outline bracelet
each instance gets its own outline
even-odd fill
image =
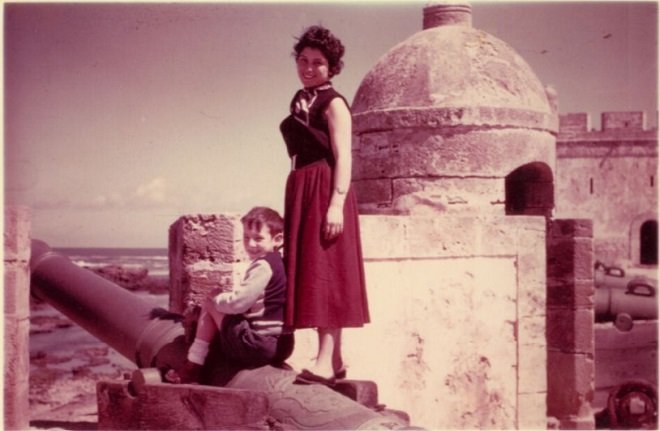
[[[339,195],[343,195],[347,193],[347,190],[342,190],[338,187],[335,188],[336,193],[341,194]]]

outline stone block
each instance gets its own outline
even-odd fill
[[[546,402],[547,395],[544,391],[540,393],[524,393],[518,395],[517,428],[525,430],[534,429],[547,429]]]
[[[546,321],[545,310],[538,310],[538,314],[521,316],[519,313],[518,318],[517,327],[518,335],[517,339],[520,345],[529,345],[546,346]]]
[[[521,394],[547,393],[547,369],[539,364],[547,364],[547,350],[545,344],[525,344],[519,343],[518,350],[518,393]],[[545,410],[543,410],[543,415],[545,418]]]
[[[549,230],[549,237],[555,239],[568,239],[578,237],[590,238],[593,237],[593,221],[590,219],[555,219],[550,221]]]
[[[12,262],[5,262],[4,267],[4,311],[5,315],[12,315],[16,318],[21,319],[27,319],[29,316],[30,276],[27,262],[23,261],[14,261]]]
[[[643,130],[645,127],[646,119],[644,111],[633,111],[631,112],[605,112],[601,113],[601,120],[602,130],[605,131],[626,129]]]
[[[14,381],[27,381],[29,369],[29,338],[30,324],[29,319],[17,319],[12,316],[5,316],[4,324],[5,374],[5,383],[8,379]]]
[[[360,209],[360,213],[378,213],[379,210],[389,210],[392,202],[392,183],[391,179],[373,179],[369,180],[353,180],[352,185],[356,194]]]
[[[261,392],[214,387],[202,385],[177,385],[157,383],[142,386],[137,392],[126,382],[99,381],[97,385],[98,411],[98,429],[171,429],[186,430],[205,429],[228,430],[238,429],[253,430],[269,430],[269,406],[266,394]]]
[[[338,380],[336,385],[332,389],[363,405],[370,408],[375,408],[378,404],[378,389],[376,383],[372,381],[354,380]]]
[[[574,133],[587,132],[589,129],[589,115],[586,113],[569,113],[565,114],[561,114],[559,117],[559,133]]]
[[[30,244],[31,238],[31,212],[28,207],[20,206],[7,206],[4,210],[4,261],[29,261],[31,248]]]
[[[552,240],[548,242],[547,255],[547,274],[549,278],[556,279],[563,279],[588,280],[593,279],[593,241],[589,238],[577,238],[573,239]]]
[[[392,191],[393,205],[399,213],[410,214],[416,214],[426,212],[457,214],[468,213],[474,216],[475,208],[479,208],[481,214],[499,215],[503,212],[504,200],[504,187],[502,181],[496,178],[458,178],[454,177],[428,178],[396,178],[392,180]]]
[[[187,314],[192,306],[198,302],[201,296],[215,288],[230,290],[233,286],[236,265],[249,261],[242,245],[242,227],[239,214],[227,214],[195,215],[182,216],[170,226],[169,233],[170,297],[169,308],[174,312]]]
[[[592,414],[585,414],[581,416],[570,416],[559,419],[559,429],[572,430],[591,430],[596,429],[595,419]]]
[[[562,352],[549,350],[547,363],[548,377],[548,414],[561,419],[572,415],[581,416],[592,413],[590,405],[594,395],[594,361],[592,355]]]
[[[593,309],[580,309],[548,308],[547,313],[547,341],[548,347],[566,352],[573,352],[589,354],[593,354],[594,348],[594,313]]]
[[[592,280],[551,279],[550,279],[547,284],[547,306],[552,307],[579,308],[594,308],[594,300],[595,286]]]
[[[180,253],[182,264],[186,265],[203,260],[230,263],[246,258],[242,246],[242,229],[240,221],[241,215],[229,213],[225,214],[191,215],[182,216],[170,226],[169,245],[170,253]]]
[[[27,379],[27,371],[24,383],[12,382],[5,379],[4,394],[4,410],[3,414],[4,424],[3,430],[24,430],[31,429],[29,423],[30,416],[29,393],[29,385]]]
[[[21,430],[28,429],[30,413],[29,398],[29,319],[17,319],[13,316],[5,315],[4,324],[4,400],[4,429]]]

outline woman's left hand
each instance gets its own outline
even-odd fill
[[[339,236],[343,231],[343,207],[336,205],[331,205],[328,209],[326,217],[326,221],[324,229],[324,236],[326,240],[331,240]]]

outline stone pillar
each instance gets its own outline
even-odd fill
[[[595,389],[594,340],[594,291],[593,268],[593,244],[592,221],[584,219],[575,220],[566,219],[548,221],[547,260],[547,313],[546,332],[548,351],[547,369],[548,383],[548,416],[556,418],[559,422],[560,429],[595,429],[594,417],[591,407]]]
[[[25,207],[6,207],[4,213],[5,220],[4,231],[4,350],[5,354],[4,397],[4,429],[27,429],[29,425],[29,332],[30,327],[29,314],[29,302],[30,282],[29,269],[30,247],[30,210]]]
[[[169,305],[171,311],[189,316],[194,307],[205,294],[213,289],[219,288],[230,291],[234,284],[234,278],[243,263],[248,261],[242,245],[242,228],[239,214],[224,213],[226,214],[194,215],[184,215],[171,225],[169,231],[170,300]]]

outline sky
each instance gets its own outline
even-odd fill
[[[308,25],[321,24],[331,29],[346,45],[345,68],[332,82],[350,103],[366,73],[390,49],[422,29],[423,1],[303,3],[95,3],[4,3],[4,205],[26,205],[32,209],[32,236],[56,247],[167,247],[168,227],[184,214],[242,213],[258,204],[281,210],[289,163],[278,125],[288,114],[289,100],[300,86],[291,54],[295,39]],[[657,126],[657,2],[512,2],[472,2],[473,26],[506,42],[528,62],[543,84],[551,85],[557,90],[560,113],[589,112],[593,128],[599,128],[601,111],[646,111],[648,127]]]

